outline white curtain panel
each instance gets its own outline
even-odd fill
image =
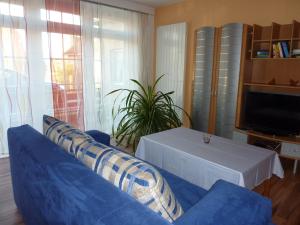
[[[157,89],[164,92],[175,91],[172,97],[175,104],[183,108],[184,102],[183,103],[184,95],[184,77],[185,73],[186,51],[187,25],[186,23],[178,23],[169,25],[161,26],[157,28],[156,53],[156,77],[163,75],[165,75],[160,82]],[[181,118],[182,114],[179,110],[178,112]]]
[[[24,0],[15,0],[5,1],[1,0],[0,5],[0,97],[1,106],[0,113],[0,157],[8,155],[7,140],[7,128],[17,126],[24,124],[29,124],[41,132],[42,128],[42,114],[47,113],[52,114],[52,96],[51,79],[49,79],[49,59],[44,59],[45,53],[45,42],[47,45],[47,40],[43,40],[42,32],[47,31],[46,21],[41,20],[41,8],[44,8],[44,1],[38,0],[22,1]]]
[[[82,62],[84,86],[84,117],[86,129],[96,129],[111,133],[112,123],[112,108],[115,96],[106,96],[110,91],[120,88],[129,88],[133,87],[128,79],[136,79],[146,84],[152,80],[153,16],[141,13],[85,2],[81,2],[81,22],[81,36]],[[0,0],[0,100],[1,104],[0,111],[0,157],[8,155],[7,140],[7,128],[27,124],[42,132],[42,114],[54,115],[52,85],[53,79],[51,75],[49,46],[58,41],[50,39],[49,31],[47,25],[47,20],[61,23],[61,12],[55,11],[46,13],[44,0]],[[51,14],[58,17],[52,18]],[[54,46],[51,50],[57,50]]]
[[[152,71],[152,42],[153,16],[126,10],[95,4],[85,2],[81,2],[81,11],[83,62],[84,84],[84,95],[85,129],[98,129],[111,134],[113,121],[112,116],[112,110],[116,95],[106,95],[113,90],[124,88],[134,88],[130,79],[137,79],[145,84],[151,81]]]

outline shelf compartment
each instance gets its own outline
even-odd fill
[[[291,40],[283,39],[275,39],[273,40],[272,41],[272,49],[271,54],[272,58],[278,59],[278,58],[282,59],[283,58],[290,58],[291,54],[291,42],[292,44]],[[274,57],[274,45],[278,45],[279,42],[280,44],[280,45],[284,55],[285,55],[284,49],[283,47],[283,43],[286,43],[288,54],[288,56],[284,57]],[[280,53],[279,54],[280,56]]]
[[[276,23],[272,23],[272,40],[291,40],[293,29],[293,24],[289,24],[281,25]]]
[[[276,86],[284,88],[295,89],[295,88],[299,90],[300,86],[299,87],[300,83],[296,84],[299,86],[291,85],[291,84],[296,82],[300,82],[300,58],[272,58],[268,59],[258,59],[252,60],[252,64],[251,76],[245,82],[259,85],[268,87],[268,85]],[[271,80],[274,83],[270,84]]]
[[[253,42],[252,54],[252,58],[256,58],[257,56],[257,52],[260,51],[267,51],[268,53],[268,57],[272,56],[271,55],[271,51],[270,53],[271,47],[271,46],[270,42]]]
[[[292,50],[296,49],[300,49],[300,40],[295,41],[297,40],[293,40],[292,43]]]
[[[254,24],[253,27],[253,40],[271,40],[272,34],[272,26],[260,26],[256,24]]]
[[[250,136],[252,136],[261,138],[273,141],[280,142],[285,142],[293,144],[300,144],[300,138],[294,137],[285,137],[273,135],[265,134],[260,132],[252,131],[248,130],[247,133]]]
[[[300,39],[300,23],[294,20],[293,23],[293,32],[292,37],[295,41],[295,39]]]

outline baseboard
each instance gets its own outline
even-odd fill
[[[8,155],[0,155],[0,159],[4,158],[8,158],[10,156]]]

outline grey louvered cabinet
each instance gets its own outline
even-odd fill
[[[193,125],[194,129],[206,132],[215,133],[216,135],[232,139],[235,124],[238,90],[239,83],[240,65],[241,49],[243,34],[243,24],[237,23],[231,23],[216,29],[212,27],[199,29],[196,35],[197,38],[196,47],[194,89],[192,113]],[[214,35],[218,45],[214,46]]]
[[[231,139],[233,135],[233,131],[235,127],[235,122],[237,102],[238,89],[240,69],[241,48],[243,32],[243,24],[237,23],[232,23],[234,24],[229,24],[222,27],[221,36],[220,57],[218,69],[217,95],[216,118],[215,134],[219,136],[225,137]]]
[[[213,65],[214,49],[214,43],[215,27],[203,27],[196,32],[196,48],[194,79],[194,88],[192,113],[193,129],[201,131],[208,131],[210,110],[211,94]]]

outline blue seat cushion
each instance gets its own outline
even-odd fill
[[[161,174],[168,183],[177,199],[182,207],[184,212],[188,211],[188,210],[203,198],[207,192],[206,190],[186,181],[166,171],[159,168],[155,168],[158,169]]]

